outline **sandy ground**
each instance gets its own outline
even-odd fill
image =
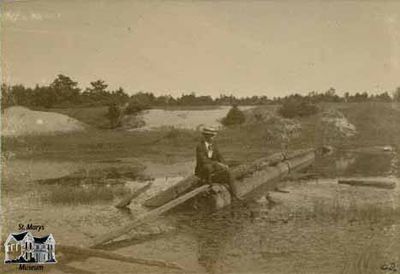
[[[83,131],[87,127],[83,123],[68,116],[52,112],[33,111],[24,107],[16,106],[5,109],[2,118],[2,135],[5,136],[16,136],[15,137],[27,135],[42,135],[62,133],[70,132]]]

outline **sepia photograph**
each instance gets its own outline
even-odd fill
[[[380,0],[215,0],[0,0],[1,127],[0,226],[0,273],[102,274],[400,274],[400,1]]]

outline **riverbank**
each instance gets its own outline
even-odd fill
[[[275,120],[274,108],[270,106],[254,108],[246,111],[247,119],[253,121],[237,127],[222,129],[216,140],[228,161],[232,162],[247,162],[282,149],[282,143],[286,143],[289,149],[295,149],[307,147],[314,147],[324,144],[332,145],[339,148],[346,148],[368,146],[400,146],[400,126],[400,112],[397,104],[385,103],[344,104],[321,104],[322,111],[318,114],[290,121],[291,124],[298,124],[299,132],[288,140],[279,135],[286,122],[279,118]],[[176,162],[194,159],[194,148],[201,137],[197,130],[167,127],[162,127],[144,131],[128,131],[121,129],[103,129],[89,128],[83,132],[77,132],[51,136],[22,136],[18,138],[13,138],[2,136],[2,155],[8,157],[61,160],[109,160],[130,157],[157,162]],[[321,122],[321,113],[327,109],[334,109],[340,111],[355,128],[358,133],[353,136],[342,137],[332,135]],[[274,119],[259,120],[260,112],[273,117]],[[271,132],[279,132],[278,136],[271,136]]]

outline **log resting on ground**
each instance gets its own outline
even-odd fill
[[[261,158],[253,162],[248,164],[244,164],[236,167],[231,170],[232,176],[235,180],[241,180],[245,178],[250,176],[258,171],[262,171],[268,167],[277,165],[283,161],[292,159],[305,154],[314,152],[316,149],[302,149],[290,152],[282,153],[283,152],[276,153],[266,157]],[[200,184],[200,180],[197,176],[194,175],[187,177],[168,189],[160,193],[145,201],[142,205],[149,207],[157,207],[162,205],[178,197],[190,189]]]
[[[243,179],[234,181],[233,184],[237,197],[241,199],[258,198],[267,192],[275,189],[280,179],[292,172],[298,171],[307,167],[313,163],[315,159],[315,152],[310,151],[277,164],[273,166],[268,166],[260,170],[253,173],[251,177],[246,177]],[[211,204],[215,205],[215,209],[220,209],[230,204],[231,200],[224,197],[229,193],[225,186],[220,186],[219,191],[214,191],[210,196]]]
[[[387,189],[395,189],[397,182],[398,184],[397,180],[388,178],[340,178],[338,181],[339,184],[345,184],[353,186],[360,186],[371,187]]]

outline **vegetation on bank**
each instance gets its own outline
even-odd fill
[[[365,92],[351,94],[347,91],[343,96],[339,96],[334,88],[330,88],[326,91],[322,92],[311,91],[306,95],[295,94],[283,97],[268,98],[267,96],[258,96],[236,97],[232,95],[226,95],[222,94],[216,98],[209,96],[199,96],[194,93],[184,94],[176,98],[169,95],[163,95],[157,96],[150,92],[137,92],[130,95],[121,87],[114,90],[110,90],[104,80],[98,80],[91,82],[89,86],[83,89],[80,88],[78,82],[65,75],[59,74],[49,85],[30,87],[26,87],[23,85],[14,85],[10,86],[3,84],[1,87],[1,92],[2,98],[1,103],[2,109],[10,106],[17,105],[33,108],[60,108],[83,107],[108,106],[113,103],[121,106],[125,105],[132,101],[144,108],[152,107],[191,106],[235,105],[252,105],[283,104],[294,101],[308,102],[312,104],[324,102],[336,103],[345,102],[400,102],[400,87],[395,90],[392,94],[385,92],[376,95]]]
[[[163,163],[170,163],[194,160],[194,147],[201,137],[200,132],[194,130],[170,128],[166,127],[155,130],[145,131],[101,130],[93,128],[83,132],[69,133],[62,136],[29,136],[17,138],[2,138],[2,154],[6,157],[15,155],[19,158],[42,158],[56,160],[104,160],[126,158],[133,158]],[[295,129],[295,134],[288,132],[290,140],[280,139],[269,134],[279,132],[274,128],[281,125],[276,116],[271,119],[269,115],[277,110],[275,106],[262,106],[245,112],[247,122],[235,127],[228,127],[221,130],[216,139],[225,157],[231,164],[248,162],[274,152],[282,150],[282,142],[287,142],[287,149],[294,149],[312,147],[317,147],[325,142],[324,132],[320,122],[320,114],[297,118],[288,126]],[[338,148],[351,148],[363,146],[390,145],[400,148],[400,127],[400,111],[399,104],[389,103],[365,103],[345,104],[321,104],[320,109],[333,108],[339,110],[357,129],[357,135],[344,139],[329,139],[330,144]],[[80,115],[86,117],[81,113],[75,113],[75,116]]]
[[[317,105],[313,103],[309,100],[302,98],[297,99],[293,98],[291,98],[283,102],[282,106],[278,109],[278,113],[282,116],[286,118],[304,117],[307,116],[312,115],[317,113],[319,109],[318,109]]]
[[[92,81],[89,86],[82,90],[76,81],[67,76],[60,74],[49,85],[41,86],[37,85],[33,88],[20,85],[7,86],[3,84],[1,88],[1,104],[2,110],[10,106],[18,105],[28,107],[32,109],[54,111],[67,114],[82,121],[100,128],[119,128],[127,116],[134,116],[144,110],[155,107],[169,108],[174,107],[205,107],[224,105],[280,105],[278,112],[282,117],[289,118],[303,117],[316,114],[318,110],[317,104],[324,103],[378,102],[400,102],[400,87],[393,92],[392,96],[387,92],[375,95],[368,94],[367,92],[351,94],[346,92],[343,96],[339,96],[333,87],[322,93],[311,92],[306,95],[295,94],[283,97],[268,98],[267,96],[236,97],[221,94],[217,99],[210,96],[199,96],[194,93],[184,94],[177,98],[167,95],[156,96],[152,93],[146,92],[138,92],[129,96],[122,87],[111,91],[103,80]],[[221,122],[226,126],[239,125],[243,123],[245,118],[238,108],[234,107]],[[85,108],[93,108],[93,110],[85,110]],[[141,125],[140,121],[133,124]],[[86,115],[79,115],[80,111]],[[74,108],[80,109],[74,112]],[[101,117],[96,115],[101,113]]]
[[[339,96],[333,88],[323,93],[312,92],[304,96],[296,94],[280,98],[271,98],[257,96],[240,98],[222,95],[214,99],[208,96],[198,96],[190,94],[175,98],[168,96],[156,96],[151,93],[140,92],[129,96],[122,88],[112,91],[108,90],[107,84],[100,80],[93,82],[83,91],[78,87],[78,83],[63,75],[59,75],[49,86],[38,86],[30,89],[20,85],[12,86],[2,86],[2,108],[14,105],[22,105],[37,109],[57,112],[67,115],[94,127],[84,132],[64,134],[62,138],[58,136],[30,136],[15,138],[2,137],[3,151],[6,155],[16,154],[21,157],[42,157],[58,159],[77,159],[81,158],[100,159],[131,157],[169,162],[192,159],[194,146],[201,136],[198,131],[190,130],[164,128],[152,131],[140,132],[131,132],[99,129],[118,127],[125,114],[134,115],[141,111],[150,107],[177,108],[207,108],[211,106],[235,104],[242,105],[263,104],[261,106],[244,114],[234,106],[222,122],[228,126],[221,131],[216,139],[227,158],[238,162],[246,162],[282,149],[282,143],[288,140],[276,138],[276,126],[288,125],[294,132],[284,132],[280,135],[297,135],[288,143],[289,149],[321,145],[324,141],[318,109],[329,107],[339,110],[357,129],[357,135],[343,140],[330,140],[340,146],[381,145],[392,145],[399,146],[400,126],[400,112],[399,108],[400,96],[400,88],[391,96],[386,92],[379,95],[371,95],[367,93]],[[291,118],[292,123],[268,115],[277,111],[283,117]],[[228,125],[238,125],[233,128]]]

